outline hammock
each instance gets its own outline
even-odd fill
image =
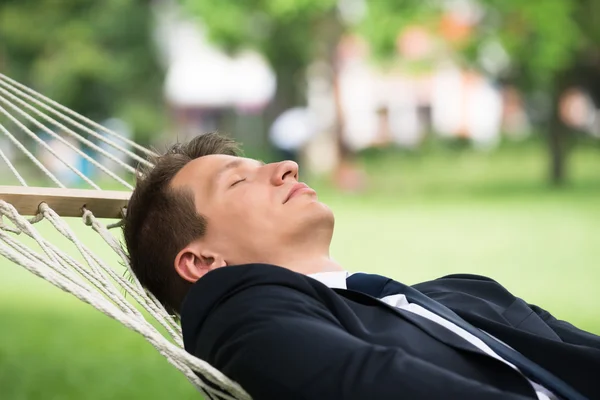
[[[238,385],[207,363],[187,353],[183,348],[180,326],[151,293],[145,291],[129,268],[128,259],[119,242],[109,229],[120,226],[120,220],[125,212],[132,185],[109,167],[109,165],[131,179],[135,171],[126,160],[151,165],[145,158],[152,152],[121,135],[84,117],[0,73],[0,138],[11,144],[10,149],[5,145],[0,146],[0,166],[3,161],[19,184],[12,186],[0,186],[0,255],[96,308],[144,337],[208,399],[250,399],[249,395]],[[81,217],[83,222],[99,235],[102,241],[114,251],[130,276],[125,278],[119,265],[109,265],[90,249],[74,232],[62,217]],[[24,176],[10,159],[9,149],[20,153],[31,163],[29,167],[41,171],[55,187],[30,187]],[[65,155],[67,150],[103,173],[104,180],[125,188],[124,191],[104,190]],[[72,255],[41,234],[37,226],[45,223],[70,242]],[[76,184],[65,183],[64,171],[84,182],[92,189],[78,189]],[[54,168],[43,162],[29,149],[41,148]],[[39,136],[51,137],[51,144]],[[105,224],[102,219],[112,220],[113,224]],[[151,324],[153,318],[160,326]],[[62,167],[63,174],[56,173]]]

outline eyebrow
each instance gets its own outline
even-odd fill
[[[233,160],[224,165],[215,175],[213,179],[213,183],[217,183],[223,174],[228,171],[232,169],[234,169],[238,167],[244,163],[248,162],[248,159],[239,158],[234,160]],[[266,165],[264,164],[266,163],[261,160],[256,160],[260,165],[261,166]]]

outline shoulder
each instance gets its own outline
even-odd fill
[[[314,280],[281,267],[265,264],[249,264],[219,268],[207,274],[193,285],[185,299],[181,311],[181,322],[186,350],[193,352],[194,347],[201,332],[210,329],[216,329],[215,336],[223,329],[232,329],[241,324],[268,318],[290,309],[310,302],[317,304],[325,286]]]
[[[439,278],[436,280],[455,280],[470,281],[491,282],[496,284],[500,284],[497,281],[489,277],[473,274],[451,274]]]
[[[465,285],[475,286],[478,285],[488,286],[495,285],[502,287],[497,281],[489,277],[473,274],[449,274],[433,280],[420,283],[414,285],[415,288],[424,287],[435,287],[442,288],[447,286],[449,287]]]
[[[244,264],[219,268],[208,273],[194,284],[190,289],[183,303],[181,311],[182,317],[191,312],[197,312],[218,304],[235,296],[239,293],[254,287],[274,285],[310,290],[310,283],[307,277],[278,266],[267,264]]]
[[[452,274],[434,280],[421,283],[414,285],[413,287],[427,295],[437,294],[458,295],[472,297],[489,300],[502,303],[509,303],[515,300],[515,296],[506,288],[494,279],[485,276],[470,274]]]

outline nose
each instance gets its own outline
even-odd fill
[[[297,182],[298,176],[298,163],[291,161],[284,161],[277,163],[273,173],[271,177],[271,183],[276,186],[280,186],[286,182],[290,179],[296,180]]]

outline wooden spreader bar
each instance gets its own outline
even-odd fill
[[[0,186],[0,199],[12,204],[22,216],[32,216],[37,214],[39,204],[45,202],[59,215],[65,217],[81,217],[83,207],[89,210],[98,218],[122,218],[122,209],[127,206],[131,193],[126,191],[114,191],[79,189],[72,189],[16,186]]]

